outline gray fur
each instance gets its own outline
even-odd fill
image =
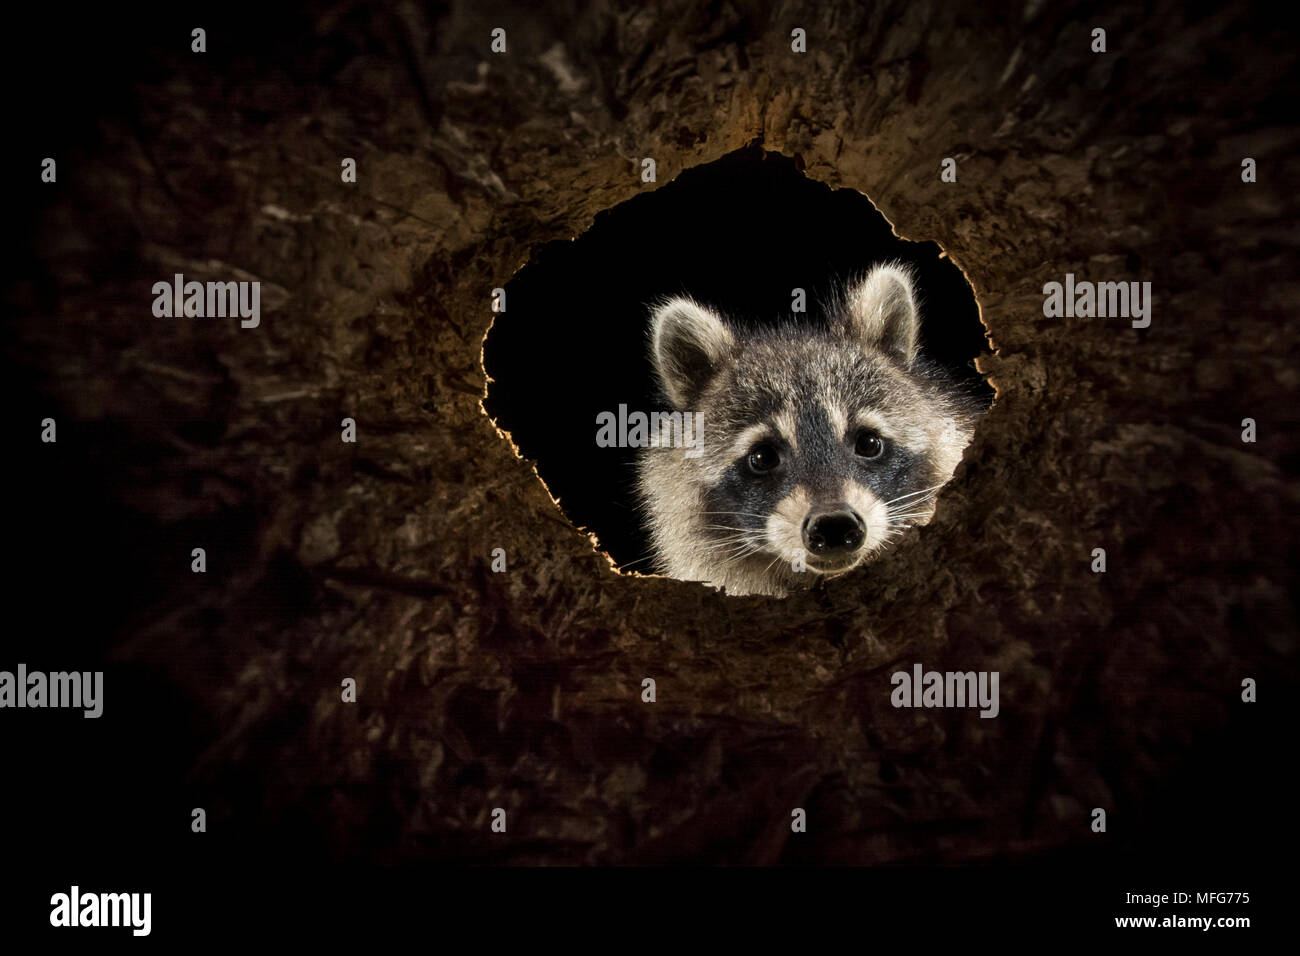
[[[639,492],[659,571],[679,579],[704,581],[733,594],[783,595],[824,575],[840,574],[876,557],[902,528],[930,520],[938,487],[949,479],[969,441],[981,409],[917,352],[919,317],[911,274],[902,266],[887,263],[850,285],[830,307],[825,329],[799,326],[746,330],[688,299],[670,299],[655,305],[651,325],[651,358],[664,395],[675,410],[703,415],[703,454],[687,458],[683,448],[648,448],[641,453],[638,478]],[[793,570],[795,548],[807,550],[806,519],[828,509],[845,509],[862,518],[866,536],[857,551],[834,561],[808,553],[805,572]],[[757,476],[748,467],[750,450],[763,443],[779,456],[779,467]],[[887,450],[875,461],[858,454],[859,432],[879,433]]]

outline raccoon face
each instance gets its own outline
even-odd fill
[[[745,332],[686,298],[669,300],[656,309],[652,325],[654,365],[665,394],[677,410],[693,410],[704,422],[703,451],[694,459],[663,449],[651,449],[643,459],[640,484],[661,566],[674,576],[710,581],[735,593],[781,593],[819,574],[845,573],[878,553],[907,526],[929,520],[937,490],[953,472],[974,424],[917,356],[918,315],[909,274],[901,266],[879,266],[833,304],[827,330],[786,327]]]

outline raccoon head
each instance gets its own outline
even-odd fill
[[[703,425],[702,446],[690,457],[677,448],[651,448],[641,456],[640,491],[661,569],[676,577],[707,581],[735,593],[782,594],[821,575],[841,574],[872,558],[906,527],[929,520],[938,488],[950,477],[972,432],[975,413],[918,353],[918,312],[911,276],[904,267],[880,265],[833,302],[824,328],[742,329],[691,299],[675,298],[659,303],[652,317],[652,362],[664,395],[677,411],[692,411]]]

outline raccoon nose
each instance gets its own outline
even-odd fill
[[[845,510],[810,516],[804,521],[803,536],[808,550],[814,554],[829,557],[845,555],[856,551],[861,545],[866,534],[863,523],[856,513],[850,510]]]

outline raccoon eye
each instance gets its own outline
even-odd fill
[[[876,432],[865,430],[858,434],[855,445],[855,452],[858,456],[869,459],[879,458],[884,453],[885,447],[884,441]]]
[[[777,467],[780,462],[780,456],[776,449],[770,444],[764,443],[755,446],[751,449],[747,459],[747,464],[751,472],[757,475],[767,474]]]

